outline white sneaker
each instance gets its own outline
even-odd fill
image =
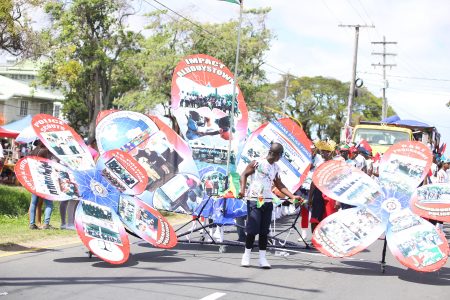
[[[214,241],[223,242],[223,227],[221,227],[217,226],[215,231],[213,235],[213,238],[216,240]]]
[[[301,236],[298,240],[299,242],[303,242],[307,240],[308,238],[308,233],[306,229],[302,229],[301,232]]]
[[[249,249],[245,248],[245,251],[242,257],[241,262],[241,266],[244,267],[249,267],[250,265],[250,260],[251,250],[253,249]]]
[[[266,251],[264,250],[260,250],[259,253],[259,264],[261,268],[266,269],[270,269],[271,267],[271,266],[268,262],[266,258]]]

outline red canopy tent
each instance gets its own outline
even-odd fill
[[[16,138],[19,134],[19,132],[7,130],[1,127],[0,128],[0,138]]]

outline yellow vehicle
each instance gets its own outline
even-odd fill
[[[435,127],[424,123],[413,120],[402,120],[398,119],[388,123],[366,121],[362,121],[352,129],[352,142],[358,144],[363,138],[371,145],[374,156],[377,152],[383,154],[390,146],[400,141],[420,141],[429,147],[435,153],[439,152],[440,139],[440,135]]]
[[[357,144],[363,139],[367,141],[372,148],[373,156],[377,153],[383,154],[390,146],[400,141],[410,141],[414,139],[412,130],[411,129],[394,126],[383,124],[360,124],[353,127],[352,142]]]

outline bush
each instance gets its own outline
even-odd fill
[[[31,193],[22,187],[15,187],[0,185],[0,215],[19,216],[27,213],[29,208],[31,197]]]

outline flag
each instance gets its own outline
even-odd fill
[[[240,178],[239,174],[235,172],[231,172],[229,175],[228,180],[229,185],[227,190],[223,191],[224,197],[227,198],[234,198],[239,194],[240,188]],[[233,195],[232,197],[230,196]]]
[[[218,1],[223,1],[236,4],[240,5],[243,0],[220,0]]]
[[[443,154],[445,152],[446,148],[446,143],[443,143],[438,152],[440,153],[438,154]]]
[[[264,197],[260,196],[257,198],[257,202],[256,205],[257,203],[257,208],[261,208],[264,204]]]

